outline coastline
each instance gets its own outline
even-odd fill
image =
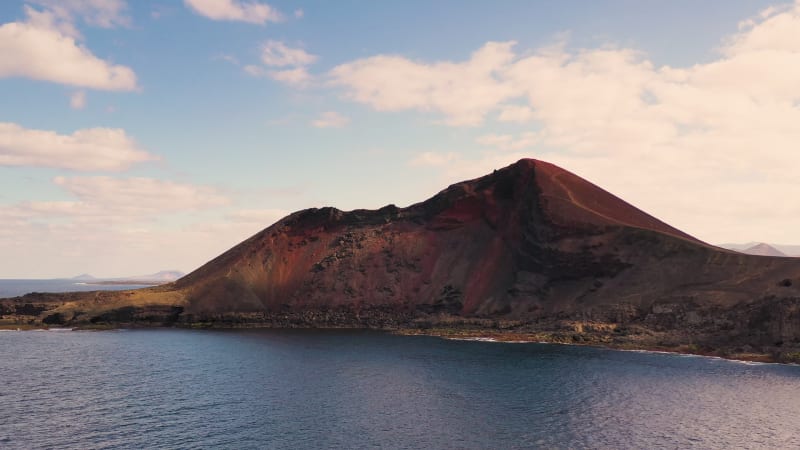
[[[711,351],[704,351],[693,344],[681,344],[669,346],[650,344],[644,344],[638,345],[631,342],[618,342],[597,340],[575,341],[565,335],[559,335],[547,332],[539,332],[521,333],[510,331],[484,330],[459,330],[443,328],[439,329],[402,329],[394,331],[395,334],[411,336],[425,336],[438,337],[443,339],[499,343],[532,343],[583,346],[624,351],[674,354],[714,358],[743,362],[769,364],[779,364],[796,365],[800,364],[800,358],[783,358],[772,353],[760,352],[728,352],[723,349]]]
[[[658,353],[715,358],[748,363],[800,365],[800,355],[789,357],[780,353],[756,352],[734,352],[723,349],[704,350],[693,344],[659,345],[649,343],[615,342],[607,336],[587,336],[583,341],[577,341],[571,336],[564,333],[542,331],[532,332],[522,332],[493,329],[415,328],[408,327],[386,328],[339,326],[307,327],[279,327],[253,323],[236,326],[222,326],[218,324],[196,323],[173,324],[159,326],[129,323],[116,324],[104,323],[65,327],[51,326],[44,324],[0,324],[0,331],[109,331],[121,329],[148,329],[169,328],[190,330],[197,329],[351,329],[380,331],[403,336],[426,336],[452,340],[515,344],[537,343],[541,344],[581,346],[621,351]]]

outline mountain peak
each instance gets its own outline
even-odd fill
[[[81,281],[89,281],[98,279],[89,274],[85,273],[84,274],[78,275],[71,278],[72,280]]]
[[[754,255],[764,256],[785,257],[789,256],[784,253],[770,245],[765,243],[759,243],[744,250],[743,249],[743,253]]]
[[[525,158],[485,176],[456,184],[441,192],[437,196],[453,196],[452,190],[457,188],[462,195],[477,195],[490,189],[495,199],[504,198],[525,202],[537,202],[545,218],[554,225],[567,229],[573,228],[582,229],[615,226],[622,226],[645,229],[700,243],[698,239],[646,213],[607,191],[569,171],[549,162],[529,158]]]

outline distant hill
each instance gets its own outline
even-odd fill
[[[787,245],[758,242],[749,242],[747,243],[728,243],[719,245],[720,247],[742,253],[754,255],[766,256],[789,257],[795,257],[800,256],[800,245]]]
[[[164,270],[153,274],[131,277],[126,277],[126,279],[143,280],[154,281],[171,282],[183,277],[185,273],[175,270]]]
[[[766,243],[761,243],[743,250],[743,253],[754,255],[767,256],[785,257],[789,256]]]
[[[120,284],[161,284],[175,281],[185,275],[183,272],[175,270],[164,270],[152,274],[132,276],[122,277],[100,278],[87,274],[82,274],[71,278],[71,280],[87,282],[91,284],[103,284],[107,283]]]
[[[79,281],[93,281],[98,279],[89,274],[82,274],[71,278],[72,280]]]

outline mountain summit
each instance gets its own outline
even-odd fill
[[[800,341],[800,265],[795,259],[751,256],[711,246],[647,214],[593,184],[561,168],[542,161],[525,159],[483,177],[452,185],[426,201],[402,209],[391,205],[375,210],[342,211],[332,208],[308,209],[291,214],[175,282],[158,287],[134,291],[28,297],[26,301],[48,304],[38,318],[56,323],[168,323],[225,326],[336,326],[416,329],[436,327],[536,334],[538,339],[671,348],[700,343],[709,349],[788,348]]]
[[[786,257],[787,255],[779,250],[765,243],[759,243],[744,250],[741,252],[748,254],[754,255],[767,256]]]

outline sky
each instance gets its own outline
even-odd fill
[[[0,278],[52,278],[88,273],[102,277],[137,275],[173,268],[187,273],[292,211],[331,205],[345,210],[417,203],[455,182],[477,177],[526,157],[550,161],[587,179],[666,222],[712,244],[759,241],[783,244],[800,244],[800,1],[729,0],[645,2],[639,0],[557,1],[506,0],[499,2],[458,0],[383,2],[365,1],[157,0],[2,0],[0,12]]]

